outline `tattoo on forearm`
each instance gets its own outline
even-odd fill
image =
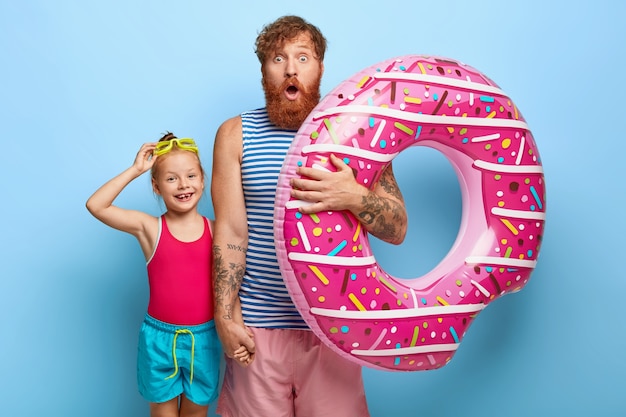
[[[395,179],[390,168],[386,168],[383,172],[379,181],[380,186],[389,194],[401,201],[404,201],[401,192]]]
[[[232,305],[230,304],[226,304],[224,307],[225,312],[222,317],[227,320],[232,320],[233,316],[232,315]]]
[[[213,245],[213,266],[214,272],[213,276],[214,280],[213,285],[216,308],[221,306],[224,310],[223,319],[232,320],[233,305],[231,304],[234,297],[238,296],[237,293],[245,272],[245,264],[231,262],[227,267],[226,262],[223,257],[219,246]]]
[[[247,250],[247,248],[239,245],[233,244],[228,244],[226,245],[227,249],[238,251],[245,253]]]
[[[406,214],[403,203],[403,198],[390,166],[383,171],[378,181],[378,185],[389,197],[379,195],[374,192],[370,192],[362,201],[363,209],[358,215],[359,220],[367,227],[369,232],[381,239],[388,242],[398,242],[402,240],[402,236],[406,223]]]
[[[393,200],[381,197],[371,193],[364,197],[362,202],[364,209],[358,215],[359,220],[363,223],[369,226],[370,232],[375,236],[385,241],[393,241],[400,240],[400,229],[396,226],[405,221],[403,208],[401,204]]]

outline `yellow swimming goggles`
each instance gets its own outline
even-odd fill
[[[198,148],[195,142],[192,138],[175,138],[169,140],[161,141],[157,142],[156,148],[153,152],[155,156],[159,156],[170,152],[175,144],[180,149],[194,152],[198,155]]]

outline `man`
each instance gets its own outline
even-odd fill
[[[215,324],[228,359],[223,387],[218,404],[218,412],[225,417],[347,416],[352,417],[369,416],[364,390],[360,366],[342,358],[322,343],[308,327],[293,304],[280,274],[273,237],[273,209],[278,177],[287,151],[299,127],[320,100],[320,86],[326,42],[318,28],[297,16],[284,16],[263,28],[256,41],[256,53],[261,64],[262,80],[267,107],[243,113],[222,123],[216,135],[211,192],[215,211],[214,264]],[[350,210],[370,233],[391,243],[402,243],[406,232],[406,211],[391,168],[388,168],[372,191],[357,183],[350,168],[339,158],[330,157],[338,172],[330,173],[301,167],[298,173],[307,178],[291,180],[292,194],[295,198],[314,203],[300,210],[305,213],[327,210]],[[234,352],[244,345],[252,355],[250,360],[242,362]]]

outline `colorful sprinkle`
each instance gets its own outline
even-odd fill
[[[540,210],[543,206],[538,194],[534,186],[530,185],[530,190]]]
[[[455,342],[455,343],[459,343],[459,339],[455,329],[451,326],[449,328],[450,333],[452,336]]]
[[[331,123],[329,119],[324,119],[324,124],[326,127],[332,139],[335,144],[339,144],[340,142],[339,138],[337,136]]]
[[[357,84],[357,88],[361,88],[372,78],[368,76],[364,76]]]
[[[328,254],[328,256],[334,256],[340,251],[347,245],[347,241],[346,240],[342,240],[344,241],[341,241],[339,245],[338,245],[332,250]]]
[[[398,129],[409,135],[413,135],[414,131],[410,128],[402,123],[398,122],[394,122],[394,126]]]
[[[519,232],[511,222],[507,219],[500,219],[503,224],[515,235],[518,235],[519,233]]]
[[[328,285],[330,281],[328,279],[315,265],[308,265],[309,269],[313,272],[324,285]]]
[[[349,293],[348,296],[348,297],[359,311],[365,311],[366,310],[362,303],[359,300],[353,293]]]

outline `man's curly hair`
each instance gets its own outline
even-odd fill
[[[319,28],[300,17],[292,15],[288,15],[279,18],[270,24],[265,25],[257,37],[255,45],[255,52],[262,65],[265,61],[266,57],[285,42],[294,39],[302,33],[308,33],[313,43],[317,59],[321,62],[323,61],[327,45],[327,41],[319,29]]]

